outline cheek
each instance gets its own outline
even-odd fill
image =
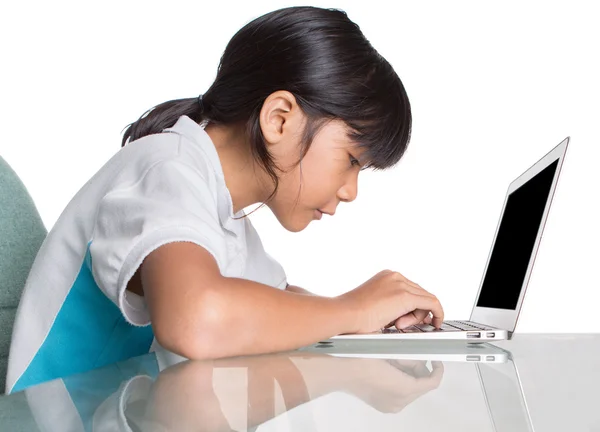
[[[335,192],[335,174],[330,172],[332,167],[328,167],[321,163],[311,163],[310,158],[305,158],[302,162],[301,166],[299,165],[290,172],[280,175],[280,179],[276,202],[279,208],[287,207],[296,205],[296,208],[305,209],[310,208],[314,209],[319,206],[324,205],[331,197]]]
[[[336,171],[334,164],[325,162],[324,159],[313,161],[306,161],[303,165],[302,194],[306,201],[314,205],[321,206],[325,204],[333,198],[337,190],[340,177],[340,173]]]

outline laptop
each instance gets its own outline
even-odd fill
[[[509,339],[514,332],[543,231],[564,159],[570,138],[568,136],[559,144],[517,178],[509,185],[499,221],[475,302],[469,320],[445,320],[439,330],[429,324],[421,324],[398,330],[394,326],[370,333],[337,335],[329,339],[418,339],[465,340],[471,343],[480,343],[486,341]]]
[[[492,429],[493,432],[534,432],[533,425],[516,362],[509,352],[509,361],[498,364],[475,364],[479,378]]]
[[[488,343],[474,344],[467,344],[456,340],[444,342],[426,343],[422,341],[404,341],[400,344],[392,340],[380,340],[367,341],[349,339],[351,340],[337,340],[330,343],[322,342],[297,349],[302,352],[311,352],[338,357],[408,361],[472,362],[477,363],[504,363],[508,361],[510,352],[504,349]]]

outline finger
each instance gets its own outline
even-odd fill
[[[431,373],[427,366],[427,362],[422,360],[406,360],[390,359],[386,361],[388,361],[393,367],[407,375],[407,376],[416,380],[423,378],[429,377]]]
[[[421,362],[417,364],[413,367],[411,375],[416,378],[422,378],[429,377],[431,374],[430,370],[427,368],[426,361],[421,361]]]
[[[432,367],[431,376],[435,376],[440,380],[444,373],[444,369],[443,362],[439,361],[432,361],[431,363]]]
[[[418,324],[418,323],[422,322],[425,317],[429,314],[429,311],[417,309],[404,315],[398,318],[395,322],[396,327],[399,329],[403,329],[412,325]]]
[[[419,324],[431,324],[432,318],[430,312],[428,312],[426,316]]]
[[[387,362],[391,365],[396,369],[402,372],[408,376],[412,376],[412,372],[414,369],[418,360],[405,360],[391,359],[387,359]]]
[[[444,312],[440,302],[435,296],[431,295],[424,296],[418,295],[406,296],[406,306],[410,311],[410,309],[419,314],[423,312],[417,312],[418,310],[425,311],[431,311],[433,316],[432,323],[436,328],[440,328],[444,318]],[[401,320],[400,324],[402,325],[404,321],[412,321],[414,324],[414,318],[410,319],[410,314],[405,314],[409,318],[400,317],[399,320]],[[426,315],[420,315],[420,319],[424,319]]]
[[[411,324],[406,324],[405,328],[415,324],[431,324],[431,313],[428,311],[423,311],[428,315],[425,315],[425,318],[421,319],[419,322]],[[398,317],[384,326],[384,328],[388,328],[396,324],[396,321],[398,321]],[[418,317],[422,315],[420,312],[419,315],[415,315],[418,320]],[[413,312],[409,312],[414,315],[414,311]],[[395,327],[399,329],[401,328],[397,327]]]
[[[396,320],[392,321],[386,325],[385,324],[384,328],[388,328],[392,326],[393,324],[394,326],[395,321]]]
[[[444,367],[442,362],[438,361],[431,361],[432,370],[428,379],[431,384],[433,388],[438,388],[441,383],[444,373]]]
[[[412,312],[398,318],[395,322],[394,324],[395,326],[398,330],[402,330],[414,325],[418,324],[419,320],[415,317],[413,313]]]
[[[425,376],[416,380],[414,384],[415,393],[421,395],[433,390],[439,387],[441,383],[444,372],[444,367],[442,362],[436,361],[432,361],[432,370],[427,377]]]
[[[417,303],[415,305],[421,309],[427,310],[431,312],[430,323],[435,327],[439,329],[441,326],[444,319],[444,311],[442,306],[439,300],[433,295],[429,295],[427,296],[420,296],[416,299]]]
[[[423,324],[428,317],[430,318],[427,324],[431,323],[430,311],[413,311],[408,314],[404,315],[414,314],[416,321],[412,321],[412,318],[409,324],[405,324],[405,328],[411,325],[419,324]],[[398,318],[396,318],[383,327],[385,328],[389,328],[397,323]],[[401,328],[395,326],[399,329]],[[419,294],[414,294],[417,295]]]

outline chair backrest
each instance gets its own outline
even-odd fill
[[[4,159],[0,156],[0,394],[4,393],[8,355],[16,310],[24,286],[31,267],[40,247],[46,236],[47,232],[31,197],[21,180]]]

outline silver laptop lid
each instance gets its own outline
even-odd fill
[[[493,432],[533,432],[534,430],[518,371],[513,359],[511,361],[499,364],[476,363],[478,373],[490,419]]]
[[[543,231],[569,141],[569,136],[511,183],[508,189],[490,253],[485,268],[470,320],[510,331],[514,331]]]

